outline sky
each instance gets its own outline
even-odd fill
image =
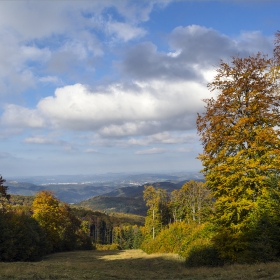
[[[199,171],[202,167],[197,157],[202,149],[196,129],[196,113],[204,113],[203,99],[213,97],[218,93],[208,91],[207,85],[214,77],[221,59],[230,62],[232,56],[244,57],[262,52],[271,56],[275,31],[280,30],[280,1],[165,1],[107,0],[85,1],[0,1],[0,173],[3,177],[22,176],[89,174],[113,172],[154,172]]]

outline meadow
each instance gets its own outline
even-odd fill
[[[280,279],[280,263],[262,263],[251,265],[240,265],[236,264],[213,268],[206,267],[194,268],[187,268],[184,264],[184,260],[177,255],[173,254],[153,254],[149,255],[140,250],[123,250],[121,251],[78,251],[57,253],[46,256],[40,261],[36,262],[22,262],[0,263],[0,279],[100,279],[98,280],[106,279],[188,279],[198,280],[205,279],[226,279],[231,280],[236,279]]]

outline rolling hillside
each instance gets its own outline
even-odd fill
[[[125,187],[119,188],[105,194],[99,196],[95,196],[89,199],[83,201],[77,204],[79,206],[86,207],[90,209],[95,210],[103,211],[107,213],[119,212],[140,215],[146,215],[147,208],[143,199],[143,191],[145,185],[150,185],[167,190],[169,192],[181,188],[186,181],[182,181],[177,183],[169,182],[158,182],[150,184],[147,184],[135,187]]]

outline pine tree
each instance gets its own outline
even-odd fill
[[[3,179],[1,175],[0,177],[0,209],[1,211],[5,211],[7,207],[7,203],[8,203],[10,199],[10,195],[6,193],[8,192],[7,191],[8,187],[3,185],[3,184],[7,181]]]

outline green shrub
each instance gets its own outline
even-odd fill
[[[259,199],[257,207],[248,215],[246,226],[233,228],[233,227],[220,226],[217,230],[217,234],[213,239],[214,244],[222,258],[229,262],[248,263],[273,261],[278,259],[280,255],[280,218],[278,205],[273,200],[267,201]],[[274,202],[277,205],[273,205]]]
[[[188,224],[184,222],[177,222],[162,230],[154,239],[146,238],[141,245],[142,250],[149,254],[154,253],[176,253],[186,258],[186,266],[215,266],[223,264],[223,261],[219,258],[218,253],[213,244],[212,239],[215,233],[215,229],[213,225],[209,223],[201,224],[203,225],[192,224]]]
[[[183,241],[186,237],[191,231],[191,228],[195,225],[191,225],[184,222],[178,222],[171,224],[166,228],[161,231],[155,238],[156,239],[149,238],[145,238],[141,246],[142,250],[149,254],[152,253],[179,253],[180,250],[182,245]]]
[[[24,214],[20,213],[10,212],[0,213],[0,261],[35,261],[40,259],[44,255],[50,252],[50,245],[46,239],[46,235],[44,231],[39,225],[36,220]]]

